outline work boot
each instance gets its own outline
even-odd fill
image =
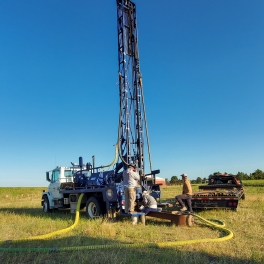
[[[181,208],[180,211],[187,211],[187,206],[186,208],[185,206]]]

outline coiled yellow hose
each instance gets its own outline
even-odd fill
[[[179,246],[188,244],[212,242],[222,242],[230,239],[233,237],[233,233],[230,229],[224,228],[225,225],[218,220],[209,219],[205,219],[195,214],[193,216],[198,218],[208,225],[223,232],[225,235],[221,237],[217,238],[208,238],[202,239],[186,240],[170,242],[145,243],[124,244],[124,243],[102,245],[80,246],[69,247],[55,248],[0,248],[0,252],[2,251],[15,252],[20,252],[24,251],[29,252],[45,252],[50,251],[48,252],[83,250],[105,249],[124,248],[161,248]],[[9,242],[20,242],[36,240],[41,240],[50,238],[56,235],[60,235],[70,231],[76,227],[78,223],[79,219],[80,206],[83,195],[81,194],[78,200],[74,224],[70,227],[43,235],[36,236],[23,239],[13,240]],[[0,241],[2,243],[7,241]],[[213,223],[217,222],[221,224]]]

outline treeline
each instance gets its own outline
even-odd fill
[[[235,176],[237,179],[241,181],[246,180],[259,180],[264,179],[264,173],[262,170],[258,169],[252,173],[248,174],[241,172],[237,172],[239,173],[235,174],[224,172],[225,173],[218,172],[214,172],[214,173],[209,175],[208,178],[203,178],[199,177],[198,176],[196,180],[191,180],[191,183],[197,184],[206,183],[209,177],[209,176],[223,174],[227,174]],[[180,176],[172,176],[170,180],[169,179],[165,179],[167,185],[174,185],[181,184],[182,182],[182,180]]]

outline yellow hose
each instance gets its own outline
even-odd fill
[[[118,143],[116,143],[115,146],[116,147],[115,152],[115,157],[112,163],[108,164],[110,165],[101,166],[101,168],[104,168],[112,166],[116,161],[118,157]]]
[[[43,235],[36,236],[28,238],[28,240],[41,240],[50,238],[57,235],[62,235],[60,234],[66,233],[74,229],[77,225],[79,221],[80,209],[80,205],[84,194],[81,194],[79,197],[77,204],[76,212],[75,216],[75,220],[73,224],[69,227],[64,229],[59,230]]]
[[[161,242],[157,243],[160,248],[165,247],[178,246],[188,244],[200,243],[213,242],[222,242],[230,239],[233,237],[233,233],[231,230],[224,228],[224,224],[220,225],[214,223],[195,214],[192,215],[198,218],[214,228],[224,232],[225,234],[225,236],[217,238],[208,238],[202,239],[186,240],[170,242]]]
[[[179,246],[189,244],[199,243],[216,242],[222,242],[230,239],[233,237],[233,233],[231,230],[224,228],[224,224],[216,224],[212,222],[215,221],[220,222],[219,220],[205,219],[195,214],[192,215],[198,218],[204,222],[208,225],[214,228],[224,232],[225,235],[223,237],[215,238],[196,239],[192,240],[186,240],[170,242],[145,243],[124,244],[124,243],[100,245],[84,246],[80,246],[57,248],[0,248],[0,252],[2,251],[17,252],[25,251],[30,252],[42,252],[51,251],[49,252],[58,251],[69,251],[86,249],[90,250],[99,249],[127,248],[161,248]],[[56,235],[60,235],[64,233],[68,232],[75,228],[78,224],[79,218],[80,205],[82,200],[83,195],[82,193],[79,197],[76,210],[75,221],[73,225],[67,228],[46,234],[47,235],[42,235],[31,237],[24,239],[13,240],[10,242],[20,242],[37,240],[41,240],[50,238]],[[2,243],[7,241],[0,241]]]
[[[82,198],[84,194],[81,194],[79,197],[77,204],[76,212],[75,216],[75,220],[74,224],[67,228],[55,231],[44,235],[40,235],[23,239],[12,240],[12,242],[21,242],[25,241],[40,240],[47,239],[57,235],[62,235],[60,234],[66,233],[74,229],[77,225],[79,221],[80,207],[80,203],[81,205]],[[2,241],[0,242],[5,242],[3,241]]]

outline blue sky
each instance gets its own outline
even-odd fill
[[[234,173],[240,172],[250,173],[258,169],[264,170],[263,150],[264,146],[264,48],[264,0],[213,0],[164,1],[136,0],[138,25],[140,60],[144,86],[153,168],[162,170],[160,176],[164,178],[187,173],[191,179],[206,177],[215,171]],[[85,162],[90,160],[94,154],[96,166],[108,164],[114,159],[114,145],[117,140],[118,110],[118,86],[116,2],[112,0],[105,1],[29,0],[0,0],[0,144],[1,186],[46,186],[45,172],[58,165],[69,166],[71,162],[77,162],[79,156],[83,156]]]

